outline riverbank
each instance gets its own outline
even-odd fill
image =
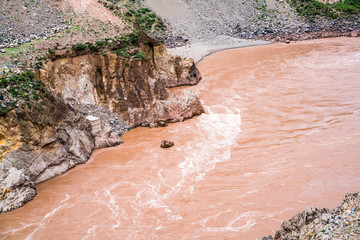
[[[168,49],[168,52],[173,55],[177,55],[183,57],[190,57],[194,59],[195,63],[198,63],[206,57],[212,54],[222,50],[240,48],[254,46],[270,44],[272,43],[268,41],[256,40],[252,40],[240,39],[227,36],[220,36],[212,41],[205,41],[174,48]]]
[[[342,204],[338,207],[331,209],[326,208],[310,207],[288,220],[283,222],[281,229],[276,232],[274,237],[270,236],[262,238],[262,240],[295,240],[322,239],[320,240],[336,239],[351,240],[360,238],[360,193],[355,193],[353,194],[346,194]]]

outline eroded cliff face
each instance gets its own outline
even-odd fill
[[[61,174],[78,164],[86,163],[95,148],[109,147],[121,143],[120,136],[113,131],[109,126],[86,116],[73,107],[89,104],[105,108],[119,115],[121,120],[128,122],[131,126],[146,125],[153,127],[171,122],[182,121],[193,116],[201,114],[204,110],[197,96],[191,91],[185,90],[179,98],[172,95],[167,88],[171,87],[196,84],[200,81],[201,75],[194,65],[193,60],[168,55],[165,46],[151,44],[142,46],[142,51],[146,53],[146,57],[138,58],[123,58],[113,53],[105,55],[89,51],[76,52],[72,51],[62,51],[52,56],[52,60],[48,61],[44,68],[37,73],[37,79],[45,83],[46,87],[41,96],[41,106],[32,107],[17,107],[0,118],[0,212],[4,212],[21,207],[36,196],[36,184]],[[35,100],[31,104],[38,104]]]
[[[99,53],[89,53],[77,56],[72,56],[65,53],[61,53],[53,57],[53,60],[48,63],[44,69],[40,71],[39,78],[56,94],[68,102],[74,102],[82,104],[91,104],[104,107],[120,115],[120,118],[134,127],[141,125],[155,126],[169,122],[177,122],[202,113],[203,109],[197,97],[191,92],[184,93],[181,100],[170,94],[167,88],[172,87],[197,84],[200,80],[201,76],[192,59],[185,59],[175,56],[168,55],[164,45],[155,46],[150,44],[142,46],[141,50],[146,54],[147,59],[141,58],[123,58],[114,53],[103,55]]]
[[[2,150],[3,155],[0,161],[0,184],[2,192],[0,195],[0,212],[5,212],[23,206],[24,203],[34,198],[36,194],[35,184],[41,182],[65,172],[76,165],[87,161],[95,147],[95,138],[92,132],[92,128],[89,122],[85,117],[78,113],[61,99],[49,92],[45,92],[42,97],[44,106],[35,106],[30,109],[26,108],[19,108],[9,112],[6,116],[0,117],[0,137],[2,141],[7,143]],[[119,144],[121,137],[113,136],[113,140],[110,145]]]

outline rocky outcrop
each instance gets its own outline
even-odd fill
[[[150,43],[141,47],[142,52],[146,53],[146,58],[124,58],[114,53],[110,52],[106,55],[95,52],[89,52],[85,54],[76,56],[64,53],[56,54],[53,58],[39,74],[39,78],[57,95],[68,102],[75,102],[79,104],[90,104],[103,107],[119,115],[121,119],[134,127],[141,125],[152,126],[168,122],[177,122],[201,114],[203,110],[199,100],[193,93],[186,93],[179,99],[169,93],[167,88],[172,87],[197,84],[201,78],[200,72],[196,68],[192,59],[185,59],[175,56],[168,55],[164,45]]]
[[[42,182],[48,179],[63,173],[78,164],[85,163],[88,159],[96,146],[101,147],[111,146],[120,143],[120,137],[105,131],[96,138],[108,138],[99,145],[95,139],[90,122],[83,116],[50,92],[45,91],[41,96],[43,100],[39,106],[35,106],[31,108],[18,108],[11,111],[5,116],[0,117],[0,141],[8,143],[7,147],[3,149],[3,153],[0,164],[0,188],[10,190],[5,191],[1,197],[0,206],[0,212],[5,212],[20,207],[26,202],[34,198],[36,193],[35,184]]]
[[[296,240],[319,239],[359,239],[360,235],[360,196],[359,192],[354,194],[347,194],[341,206],[331,210],[326,208],[321,209],[316,207],[310,207],[301,213],[299,213],[289,220],[283,222],[281,229],[277,231],[274,238],[270,236],[262,238],[262,240]]]

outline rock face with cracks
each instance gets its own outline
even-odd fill
[[[175,56],[168,55],[164,45],[154,45],[144,46],[142,51],[146,53],[147,59],[134,58],[126,59],[112,53],[105,56],[97,53],[91,53],[73,57],[66,54],[54,57],[40,73],[39,78],[57,95],[67,101],[82,104],[92,104],[106,108],[120,116],[120,118],[134,127],[141,125],[154,126],[168,122],[177,122],[202,113],[203,109],[197,97],[192,92],[184,93],[180,99],[170,94],[167,88],[172,87],[197,84],[200,80],[201,76],[192,59],[182,58]]]
[[[0,188],[9,190],[8,192],[4,191],[0,201],[0,212],[5,212],[20,207],[26,202],[34,198],[36,193],[35,184],[41,182],[65,172],[76,165],[87,161],[95,147],[95,139],[93,135],[91,126],[87,120],[70,106],[54,95],[47,91],[43,96],[47,106],[40,108],[26,109],[18,108],[11,111],[5,116],[0,117],[0,137],[7,147],[3,149],[4,153],[0,164]],[[113,143],[119,142],[121,138],[117,137]]]

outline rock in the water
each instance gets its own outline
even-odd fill
[[[2,53],[5,53],[7,51],[4,49],[0,49],[1,54]]]
[[[161,143],[160,147],[165,148],[169,148],[173,146],[174,146],[174,142],[165,140],[164,139]]]

